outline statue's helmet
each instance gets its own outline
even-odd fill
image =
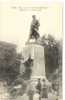
[[[32,18],[36,18],[36,15],[32,15]]]

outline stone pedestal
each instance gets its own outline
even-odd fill
[[[32,43],[28,45],[31,47],[31,57],[33,60],[32,73],[31,78],[37,78],[35,77],[40,78],[45,77],[45,64],[44,51],[44,47],[38,44],[34,44]]]
[[[40,44],[36,42],[29,42],[27,43],[26,44],[23,50],[23,54],[22,52],[24,58],[24,62],[28,60],[28,59],[30,56],[32,60],[33,58],[33,63],[31,67],[31,71],[32,70],[30,82],[32,86],[33,90],[34,90],[39,78],[41,79],[41,83],[43,78],[44,78],[48,84],[48,80],[46,79],[45,66],[45,60],[44,51],[44,47]]]
[[[25,46],[23,50],[24,62],[29,58],[30,55],[31,59],[33,59],[33,64],[31,68],[32,68],[32,72],[31,79],[34,78],[43,78],[41,77],[46,78],[45,71],[45,62],[44,51],[44,47],[41,45],[35,42],[28,42]]]

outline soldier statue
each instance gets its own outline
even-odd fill
[[[37,21],[35,14],[34,16],[33,14],[32,19],[30,30],[30,34],[29,39],[33,39],[37,40],[40,36],[38,32],[40,24],[38,20]]]

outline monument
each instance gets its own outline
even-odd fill
[[[33,16],[33,19],[31,25],[32,23],[31,27],[31,31],[29,39],[25,45],[25,47],[23,49],[23,53],[22,53],[24,58],[24,62],[26,62],[29,58],[30,57],[32,59],[33,63],[31,67],[31,73],[32,71],[30,78],[31,82],[33,82],[33,84],[37,84],[36,83],[39,77],[42,81],[43,77],[47,82],[45,70],[45,59],[44,52],[44,48],[40,42],[39,39],[40,39],[40,35],[38,35],[39,33],[38,34],[39,25],[40,25],[37,19],[36,20],[36,16]],[[36,38],[37,34],[39,37]]]
[[[45,79],[48,85],[48,83],[49,83],[46,77],[45,66],[45,62],[44,49],[44,45],[43,47],[40,41],[40,36],[38,31],[39,27],[39,23],[38,26],[36,23],[39,21],[35,19],[37,18],[34,16],[33,15],[33,19],[31,27],[32,27],[29,39],[28,40],[26,43],[24,48],[23,49],[22,55],[24,59],[24,63],[27,62],[28,58],[29,60],[29,56],[32,62],[33,60],[31,67],[30,65],[31,69],[30,82],[32,85],[34,89],[38,81],[38,79],[40,79],[42,83],[43,78],[44,79]]]

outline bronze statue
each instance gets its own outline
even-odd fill
[[[40,36],[38,32],[40,24],[38,20],[37,20],[35,15],[32,16],[33,19],[31,23],[30,34],[29,40],[30,39],[36,39],[37,40]]]

